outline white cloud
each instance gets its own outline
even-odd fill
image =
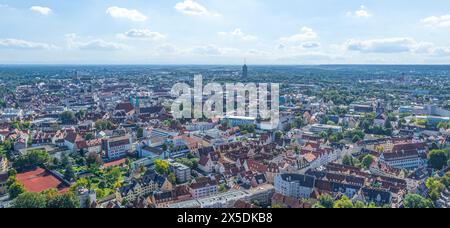
[[[122,34],[119,34],[118,37],[122,39],[139,39],[146,40],[159,41],[165,39],[166,37],[165,35],[158,32],[154,32],[148,29],[132,29]]]
[[[177,53],[178,51],[177,47],[171,44],[165,44],[161,45],[157,47],[156,46],[156,51],[157,53],[162,55],[173,54]]]
[[[354,39],[348,40],[345,45],[345,49],[352,51],[357,51],[369,53],[394,53],[409,52],[418,43],[414,39],[410,38],[387,38],[383,39],[361,40]]]
[[[422,19],[421,22],[425,25],[431,27],[450,27],[450,15],[444,15],[442,16],[433,16],[426,18]]]
[[[18,39],[0,39],[0,48],[17,49],[49,49],[56,48],[56,46],[51,44],[42,43],[34,42]]]
[[[230,32],[218,32],[219,36],[235,38],[236,39],[240,39],[246,41],[251,41],[256,40],[259,38],[257,37],[252,35],[246,34],[239,28],[236,29]]]
[[[285,64],[313,64],[324,63],[328,64],[329,63],[333,63],[341,61],[343,58],[342,56],[329,54],[328,53],[314,52],[308,52],[304,53],[295,53],[290,55],[282,56],[277,58],[276,61]]]
[[[222,49],[214,45],[204,45],[206,46],[202,46],[192,47],[194,48],[190,49],[190,53],[198,55],[216,56],[222,55],[223,53]]]
[[[446,56],[450,55],[450,47],[441,47],[429,42],[419,42],[412,38],[405,37],[403,38],[387,38],[383,39],[361,40],[352,39],[347,41],[344,45],[344,49],[351,51],[358,51],[364,53],[407,53],[422,54],[434,56]]]
[[[220,16],[220,14],[213,12],[209,11],[206,7],[197,2],[193,0],[185,0],[184,2],[180,2],[176,4],[174,8],[178,11],[184,14],[194,16]]]
[[[436,56],[450,56],[450,47],[436,47],[431,50],[431,54],[435,55]]]
[[[78,36],[75,34],[68,34],[66,36],[68,47],[69,49],[90,50],[108,51],[121,50],[126,48],[126,46],[121,44],[110,42],[105,41],[101,39],[95,39],[83,42],[84,41],[79,41]]]
[[[33,6],[29,8],[31,9],[30,10],[37,13],[44,15],[48,15],[52,13],[52,9],[48,8],[49,7],[37,6]]]
[[[303,27],[300,33],[287,37],[283,37],[279,39],[283,46],[290,43],[299,43],[315,39],[318,37],[317,33],[313,31],[314,30],[308,27]]]
[[[351,11],[347,12],[347,16],[353,17],[364,18],[368,18],[372,17],[372,15],[368,10],[366,6],[362,5],[361,5],[359,9],[353,12]]]
[[[321,46],[319,42],[304,42],[306,43],[302,43],[301,46],[306,49],[320,48],[319,47]]]
[[[111,6],[113,7],[109,7],[106,11],[107,14],[114,18],[127,19],[133,21],[140,22],[145,21],[148,19],[147,16],[146,16],[137,10],[133,9],[130,9],[122,8],[115,6]]]

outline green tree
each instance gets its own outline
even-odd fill
[[[283,133],[281,131],[277,131],[275,134],[275,140],[281,140],[282,136],[283,138]]]
[[[88,141],[94,139],[95,137],[93,133],[87,133],[84,137],[84,139]]]
[[[113,130],[114,126],[115,125],[111,122],[107,120],[98,120],[97,122],[96,120],[95,127],[96,129],[101,131],[106,130]]]
[[[319,202],[322,207],[323,205],[323,208],[333,208],[334,203],[334,199],[329,195],[328,194],[324,194],[319,197]]]
[[[138,128],[137,131],[136,135],[137,133],[137,138],[141,139],[142,138],[144,137],[144,129],[143,128]]]
[[[218,191],[222,193],[227,191],[225,184],[220,184],[222,185],[219,185]]]
[[[47,208],[79,208],[80,206],[80,202],[76,195],[74,193],[70,192],[60,195],[58,195],[50,199],[47,203]]]
[[[392,129],[393,127],[391,122],[389,119],[385,121],[384,128],[388,129]]]
[[[69,181],[73,180],[76,176],[75,177],[75,173],[72,166],[68,165],[68,167],[67,165],[64,173],[64,178]]]
[[[164,175],[169,174],[170,170],[169,171],[170,166],[169,168],[169,163],[166,161],[158,159],[154,162],[155,166],[155,168],[156,172],[157,172],[162,175]]]
[[[301,116],[297,116],[294,120],[293,124],[294,128],[301,128],[305,126],[303,117]]]
[[[17,169],[22,170],[30,170],[34,169],[38,167],[44,167],[50,160],[50,155],[44,150],[33,150],[24,155],[20,156],[14,163],[14,165]]]
[[[66,111],[64,112],[60,115],[60,119],[63,124],[72,124],[76,123],[77,118],[76,117],[74,113],[70,111]]]
[[[373,156],[371,155],[366,155],[362,160],[362,165],[365,169],[369,169],[372,164],[374,161],[375,160]]]
[[[82,120],[86,117],[87,111],[85,110],[81,110],[75,114],[75,116],[78,120]]]
[[[441,194],[445,189],[447,187],[438,180],[434,178],[428,178],[425,184],[429,191],[429,195],[432,200],[435,201],[439,199],[441,195]]]
[[[171,184],[176,184],[177,182],[175,174],[172,172],[168,175],[167,179],[168,177],[169,182],[173,183]]]
[[[353,202],[346,196],[344,196],[340,199],[335,201],[333,205],[333,208],[354,208]]]
[[[15,181],[8,187],[8,191],[10,199],[14,199],[18,197],[20,195],[25,192],[25,189],[23,185],[17,181]]]
[[[96,168],[100,167],[103,163],[103,161],[99,155],[95,152],[90,152],[87,156],[86,160],[86,164],[89,166],[87,167]]]
[[[344,155],[342,163],[343,163],[343,165],[351,166],[355,166],[356,165],[355,163],[355,159],[350,155]]]
[[[440,170],[441,169],[446,165],[449,158],[449,154],[450,150],[446,149],[448,150],[433,150],[429,153],[428,158],[428,163],[430,167]]]
[[[46,200],[44,195],[40,193],[32,193],[28,192],[20,195],[13,201],[12,206],[14,208],[46,208]]]
[[[223,128],[227,130],[230,128],[230,124],[228,120],[224,120],[226,121],[222,121],[221,125],[222,127]]]
[[[409,194],[405,197],[404,202],[404,207],[407,208],[432,208],[434,207],[432,201],[421,196],[416,194]]]
[[[107,181],[110,185],[114,185],[118,183],[122,177],[122,172],[120,168],[119,167],[115,167],[113,168],[108,169],[106,175],[105,173],[105,177]]]

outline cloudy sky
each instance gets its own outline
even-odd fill
[[[117,0],[29,0],[25,1],[9,0],[0,0],[0,64],[21,63],[66,64],[242,64],[245,57],[250,64],[361,64],[368,63],[381,64],[385,63],[398,64],[450,64],[450,0],[314,0]]]

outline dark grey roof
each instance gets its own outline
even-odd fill
[[[367,203],[368,202],[373,202],[379,204],[387,204],[391,203],[391,192],[385,190],[379,189],[370,188],[364,187],[362,190],[362,192]]]
[[[282,174],[280,175],[283,180],[289,182],[295,182],[300,184],[301,186],[306,187],[313,188],[314,186],[315,181],[315,177],[306,175],[296,174]]]

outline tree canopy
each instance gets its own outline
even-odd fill
[[[404,207],[407,208],[432,208],[434,207],[432,201],[421,196],[416,194],[409,194],[405,197],[404,202]]]

